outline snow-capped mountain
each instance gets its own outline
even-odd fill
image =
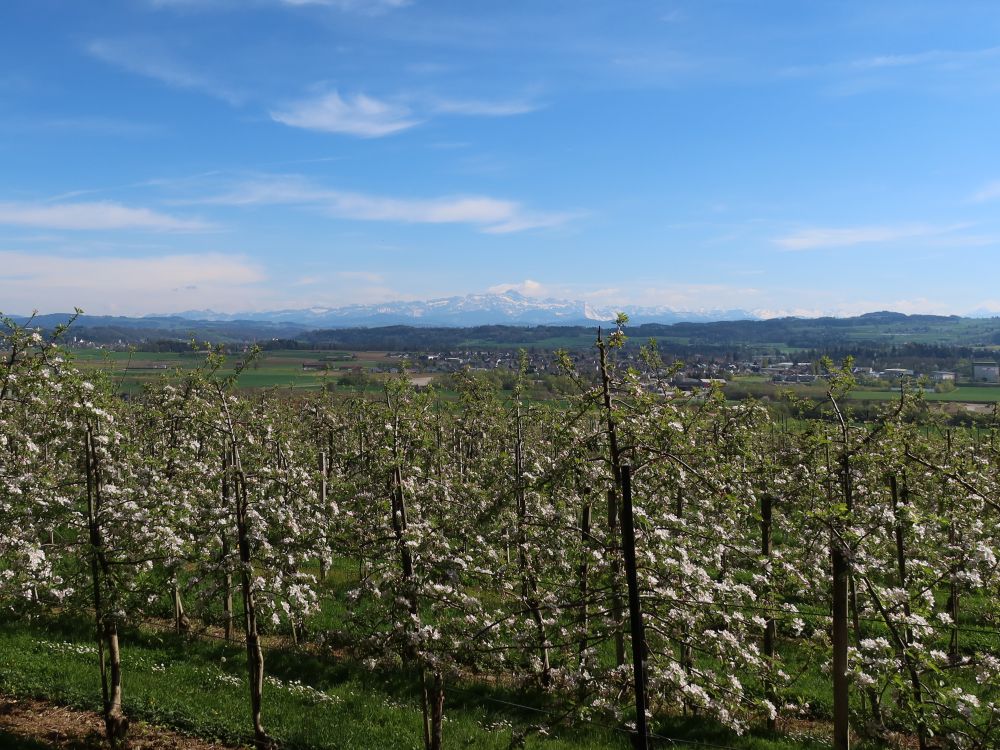
[[[230,321],[237,320],[291,323],[317,328],[400,325],[437,326],[467,326],[500,324],[523,325],[590,325],[613,321],[620,308],[596,307],[582,301],[532,298],[511,290],[501,293],[476,294],[421,301],[406,301],[336,307],[317,307],[231,314],[204,310],[196,310],[177,313],[181,317],[196,320]],[[684,321],[697,322],[758,318],[755,314],[742,310],[720,310],[680,311],[667,307],[624,307],[634,323],[672,323]]]

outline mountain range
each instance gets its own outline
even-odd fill
[[[209,321],[249,321],[300,325],[310,328],[376,327],[393,325],[462,327],[499,324],[520,325],[590,325],[612,322],[621,308],[598,307],[582,301],[527,297],[513,290],[500,293],[475,294],[422,301],[405,301],[363,305],[358,304],[339,307],[317,307],[258,312],[221,313],[210,310],[190,310],[172,315],[190,320]],[[624,308],[634,324],[651,323],[706,322],[728,320],[752,320],[761,318],[752,312],[739,309],[678,310],[667,306]]]

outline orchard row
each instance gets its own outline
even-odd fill
[[[124,400],[110,377],[85,377],[53,340],[9,324],[0,380],[0,601],[15,612],[80,611],[94,620],[108,739],[118,745],[127,737],[119,630],[171,609],[180,630],[194,620],[246,645],[254,737],[267,746],[264,634],[345,646],[358,659],[410,668],[423,682],[426,747],[448,744],[442,721],[449,683],[482,678],[541,689],[569,716],[599,716],[640,727],[670,713],[691,712],[740,732],[755,726],[780,727],[783,717],[833,719],[835,744],[846,748],[849,731],[911,735],[921,746],[991,747],[1000,735],[1000,570],[1000,462],[990,434],[930,428],[919,396],[904,393],[877,420],[858,424],[839,405],[851,388],[850,367],[832,368],[825,402],[802,404],[792,429],[778,427],[762,405],[670,392],[671,370],[649,346],[643,377],[615,363],[623,331],[598,342],[601,378],[580,377],[564,359],[578,393],[560,404],[527,402],[524,370],[512,391],[503,393],[469,372],[456,377],[457,401],[391,377],[380,397],[319,394],[293,398],[239,392],[221,372],[221,355],[206,353],[205,364]],[[830,699],[816,701],[802,685],[819,674]],[[318,617],[329,596],[347,597],[335,616]],[[343,582],[322,579],[347,567],[354,573]],[[649,372],[660,375],[664,387],[649,387]]]

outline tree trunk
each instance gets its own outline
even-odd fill
[[[417,594],[413,582],[413,572],[412,554],[404,539],[404,534],[407,528],[407,516],[405,500],[402,484],[402,475],[401,470],[398,465],[392,471],[390,482],[391,488],[391,500],[392,522],[396,542],[400,557],[400,563],[404,587],[405,596],[410,613],[415,616],[418,612]],[[411,663],[416,655],[412,644],[406,644],[403,649],[402,657],[405,663]]]
[[[426,750],[441,750],[443,737],[444,691],[443,679],[441,672],[435,671],[432,677],[430,689],[425,686],[425,692],[429,710],[429,726],[426,732]]]
[[[516,414],[515,465],[515,486],[517,509],[517,534],[518,560],[521,576],[522,599],[529,611],[534,622],[537,635],[539,657],[542,667],[541,681],[543,686],[548,686],[550,682],[550,671],[549,652],[544,624],[539,605],[537,589],[537,581],[530,569],[527,551],[528,544],[526,534],[527,509],[523,475],[523,453],[522,422],[519,402]]]
[[[129,723],[123,711],[122,704],[122,680],[120,647],[116,623],[110,620],[105,622],[104,631],[104,638],[108,651],[109,669],[108,700],[105,716],[105,724],[107,737],[112,747],[125,746]]]
[[[128,731],[128,720],[123,713],[122,704],[121,660],[116,622],[106,613],[103,597],[104,584],[109,574],[109,565],[105,552],[100,520],[100,513],[102,504],[101,477],[92,431],[88,425],[85,442],[85,460],[87,484],[88,524],[91,558],[91,570],[98,654],[102,691],[103,716],[107,740],[113,749],[125,745]],[[110,662],[110,671],[106,662],[105,648]]]
[[[850,457],[847,450],[846,435],[845,438],[844,450],[840,458],[842,491],[847,513],[853,515],[854,503],[853,481],[850,469]],[[848,607],[855,639],[855,643],[860,643],[864,637],[860,616],[857,598],[857,590],[853,572],[848,570]],[[881,714],[879,693],[872,687],[868,687],[865,691],[872,715],[872,719],[875,724],[881,726],[883,722]]]
[[[607,359],[606,348],[599,329],[597,342],[602,382],[603,399],[609,448],[609,453],[614,485],[608,490],[608,510],[607,508],[609,549],[612,576],[611,587],[612,596],[611,611],[615,626],[615,644],[616,666],[622,667],[625,663],[625,654],[623,614],[623,605],[619,583],[622,571],[619,551],[616,547],[618,536],[619,510],[618,495],[621,485],[621,456],[617,439],[617,431],[612,411],[611,382]]]
[[[238,457],[234,457],[233,465],[236,469],[236,518],[240,565],[241,588],[243,596],[243,604],[251,710],[255,742],[258,747],[269,747],[273,744],[262,725],[262,700],[264,669],[264,661],[257,620],[257,611],[253,586],[253,565],[250,547],[250,537],[247,518],[248,504],[247,488]]]
[[[646,713],[648,703],[646,691],[646,643],[641,611],[640,593],[638,583],[635,536],[631,487],[631,474],[629,466],[622,466],[622,543],[627,580],[630,621],[631,646],[633,661],[633,676],[636,716],[636,732],[632,739],[635,750],[646,750],[649,745],[649,737]]]

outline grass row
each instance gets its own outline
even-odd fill
[[[403,671],[376,673],[351,660],[323,654],[278,649],[267,653],[264,720],[269,731],[289,750],[331,750],[335,748],[421,748],[422,720],[416,676]],[[245,677],[245,650],[236,644],[187,640],[173,634],[131,629],[123,633],[124,708],[129,716],[205,738],[235,744],[248,743],[250,722]],[[445,747],[456,748],[623,750],[630,746],[626,734],[607,723],[559,724],[537,731],[550,717],[543,696],[476,683],[451,685],[446,700]],[[100,692],[97,661],[86,621],[65,618],[28,621],[10,619],[0,622],[0,691],[8,695],[43,698],[81,709],[100,710]],[[656,733],[676,739],[682,747],[728,746],[740,750],[785,750],[823,746],[799,739],[750,735],[739,737],[705,719],[676,717],[654,727]],[[0,734],[0,746],[36,749],[40,746],[24,741],[17,744]]]

